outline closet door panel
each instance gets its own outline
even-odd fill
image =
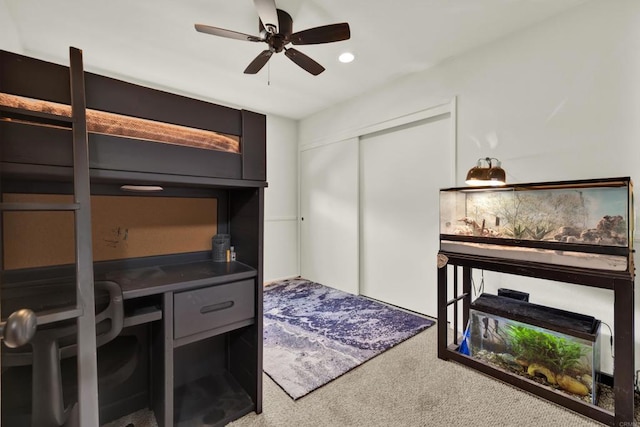
[[[360,143],[360,294],[414,311],[437,317],[436,256],[439,246],[439,188],[452,186],[451,116],[447,114],[363,136]]]
[[[300,202],[301,276],[307,279],[354,294],[358,293],[358,139],[353,139],[302,151],[300,157]]]

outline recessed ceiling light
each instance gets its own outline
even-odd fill
[[[345,52],[340,55],[338,59],[339,59],[340,62],[345,63],[349,63],[353,61],[355,57],[354,56],[353,54],[349,52]]]

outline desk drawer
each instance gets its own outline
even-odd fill
[[[254,317],[254,280],[246,280],[228,284],[208,287],[174,294],[174,339],[217,328],[229,324]]]

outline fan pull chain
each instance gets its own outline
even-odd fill
[[[267,65],[268,69],[268,86],[270,86],[270,61]]]

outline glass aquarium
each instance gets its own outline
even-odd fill
[[[440,218],[441,250],[579,267],[629,272],[631,259],[634,214],[633,209],[632,183],[628,177],[612,179],[511,185],[499,188],[457,188],[440,190]]]
[[[470,356],[504,371],[530,379],[542,386],[557,390],[579,400],[596,405],[596,393],[597,374],[600,369],[600,321],[591,317],[515,300],[504,303],[508,298],[493,295],[483,294],[472,305],[469,320],[468,347]]]

